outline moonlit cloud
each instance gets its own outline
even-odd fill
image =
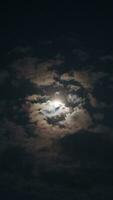
[[[24,78],[29,80],[35,84],[39,86],[43,86],[50,85],[55,83],[55,79],[57,75],[55,71],[52,69],[56,66],[58,66],[62,64],[63,62],[63,60],[58,59],[50,60],[46,61],[48,62],[42,62],[39,60],[35,58],[28,58],[30,57],[26,58],[16,61],[17,62],[13,64],[13,68],[16,70],[16,74],[18,79]]]
[[[62,70],[65,63],[65,59],[60,56],[56,56],[51,59],[47,59],[43,60],[36,57],[25,56],[24,58],[18,59],[14,61],[11,65],[11,69],[15,76],[11,81],[13,87],[19,90],[21,81],[29,81],[30,87],[30,94],[25,95],[21,107],[22,112],[27,116],[29,121],[35,128],[34,128],[37,135],[43,135],[49,137],[55,137],[59,136],[63,137],[64,135],[69,134],[75,133],[79,130],[87,130],[97,122],[104,121],[104,116],[102,111],[91,113],[90,109],[102,109],[108,106],[104,101],[99,101],[94,93],[95,85],[103,79],[108,77],[108,73],[100,71],[95,72],[93,68],[88,70],[82,69],[73,69],[65,71]],[[80,56],[84,57],[83,60],[87,60],[89,55],[87,53],[80,51],[75,52]],[[10,75],[6,72],[2,73],[3,81]],[[63,103],[56,106],[54,102],[58,100]],[[35,92],[32,91],[32,87],[35,87]]]
[[[96,81],[106,76],[107,76],[107,74],[103,72],[100,72],[96,73],[89,70],[79,70],[81,71],[75,70],[77,71],[72,71],[71,75],[70,73],[64,73],[61,77],[62,80],[68,80],[66,81],[73,80],[74,80],[81,84],[84,88],[88,89],[92,89],[93,88]]]
[[[60,73],[57,71],[57,67],[64,65],[64,60],[57,57],[42,62],[41,60],[34,57],[27,57],[16,62],[11,65],[15,71],[16,75],[16,79],[15,81],[19,82],[23,78],[30,81],[32,83],[37,87],[37,93],[31,95],[25,96],[25,103],[21,106],[28,116],[30,123],[35,124],[36,131],[43,135],[43,134],[50,137],[60,135],[62,136],[66,134],[73,133],[77,132],[78,130],[87,129],[94,123],[93,119],[98,120],[103,120],[101,112],[98,116],[94,113],[94,118],[86,108],[87,106],[87,102],[89,102],[90,106],[96,109],[99,105],[99,103],[92,91],[95,87],[96,82],[107,76],[107,73],[99,71],[97,73],[93,71],[89,70],[72,70],[68,72]],[[55,107],[52,102],[58,99],[64,104]]]
[[[54,184],[53,189],[56,195],[60,189],[65,192],[70,190],[70,194],[78,191],[78,187],[81,187],[81,180],[89,185],[95,190],[92,180],[96,172],[100,182],[100,178],[104,176],[100,172],[104,173],[108,169],[108,176],[111,177],[112,168],[113,142],[113,127],[112,123],[113,115],[113,100],[112,96],[113,74],[105,71],[99,66],[87,67],[87,62],[91,54],[84,51],[78,50],[74,48],[73,55],[83,64],[78,66],[72,61],[69,63],[66,56],[52,56],[48,57],[29,56],[28,49],[18,49],[19,53],[13,52],[15,59],[7,66],[8,70],[4,70],[1,74],[1,78],[0,86],[1,90],[0,97],[0,156],[1,180],[4,180],[4,188],[10,188],[11,184],[13,189],[20,187],[20,191],[24,191],[28,188],[31,192],[44,191],[51,191],[50,185]],[[76,190],[71,188],[75,182]],[[98,190],[98,192],[101,187],[101,183]],[[105,179],[105,185],[107,179]],[[84,66],[85,61],[86,65]],[[102,182],[103,185],[103,177]]]
[[[69,106],[69,108],[62,104],[57,107],[55,107],[52,103],[52,101],[47,101],[44,103],[31,103],[28,105],[29,109],[28,108],[28,113],[31,122],[36,124],[37,131],[39,129],[42,134],[49,136],[56,137],[56,135],[62,134],[61,135],[61,137],[66,134],[73,133],[74,133],[77,131],[82,129],[86,129],[92,124],[92,120],[90,116],[87,111],[84,108],[80,107],[82,108],[77,107],[73,109]],[[78,103],[79,105],[79,101],[75,103]]]

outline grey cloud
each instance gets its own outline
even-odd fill
[[[113,55],[105,55],[103,56],[102,57],[101,55],[100,60],[105,62],[106,61],[113,61]]]
[[[107,76],[107,73],[101,72],[101,71],[97,73],[93,72],[89,70],[76,70],[75,72],[74,70],[72,74],[68,73],[66,73],[62,74],[61,79],[62,80],[67,80],[65,81],[69,80],[67,81],[72,80],[74,80],[81,84],[85,89],[92,89],[94,88],[94,84],[97,83],[95,82],[102,78]]]
[[[63,60],[58,59],[48,60],[44,62],[42,62],[36,58],[31,57],[27,57],[29,58],[26,58],[18,60],[14,63],[13,64],[13,69],[15,70],[17,79],[19,79],[23,78],[28,79],[35,84],[41,86],[45,86],[50,85],[54,83],[55,83],[55,78],[57,75],[55,71],[53,69],[54,67],[62,64],[63,62]]]

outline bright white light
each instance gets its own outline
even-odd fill
[[[55,100],[51,102],[51,106],[52,105],[56,108],[61,107],[59,106],[64,106],[64,104],[59,100]]]
[[[48,101],[46,105],[45,103],[45,105],[41,112],[45,115],[43,116],[50,117],[54,117],[59,115],[64,114],[69,112],[69,108],[65,106],[65,104],[58,99],[53,99],[55,100]]]

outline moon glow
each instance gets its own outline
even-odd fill
[[[63,114],[67,114],[65,113],[69,112],[69,108],[65,106],[65,104],[61,101],[57,99],[53,100],[48,101],[42,110],[43,115],[48,118],[49,116],[49,118],[57,116]]]
[[[62,106],[64,106],[66,105],[59,100],[54,100],[51,102],[51,106],[52,104],[54,108],[55,106],[55,110],[56,109]]]

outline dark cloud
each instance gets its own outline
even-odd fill
[[[100,59],[101,61],[106,62],[111,61],[112,63],[113,59],[113,55],[104,55],[106,56],[101,56]]]
[[[112,115],[113,111],[112,96],[112,90],[113,74],[96,64],[91,67],[85,67],[86,63],[90,63],[92,55],[83,48],[75,48],[77,41],[72,38],[68,38],[67,44],[64,39],[60,38],[61,46],[69,47],[69,51],[73,54],[70,58],[67,50],[56,51],[56,55],[45,57],[37,56],[35,51],[30,48],[16,48],[7,55],[11,57],[10,64],[5,68],[9,70],[2,71],[0,77],[0,86],[1,90],[0,101],[0,175],[0,195],[9,194],[13,198],[17,198],[17,193],[21,199],[21,194],[25,197],[37,199],[62,199],[69,199],[71,194],[72,199],[92,199],[95,195],[101,197],[111,196],[112,192],[113,158],[112,160],[113,148],[113,136]],[[83,66],[78,66],[70,61],[74,56],[81,62]],[[47,43],[39,44],[46,48],[56,44],[54,41]],[[100,59],[101,64],[103,64],[103,59]]]

